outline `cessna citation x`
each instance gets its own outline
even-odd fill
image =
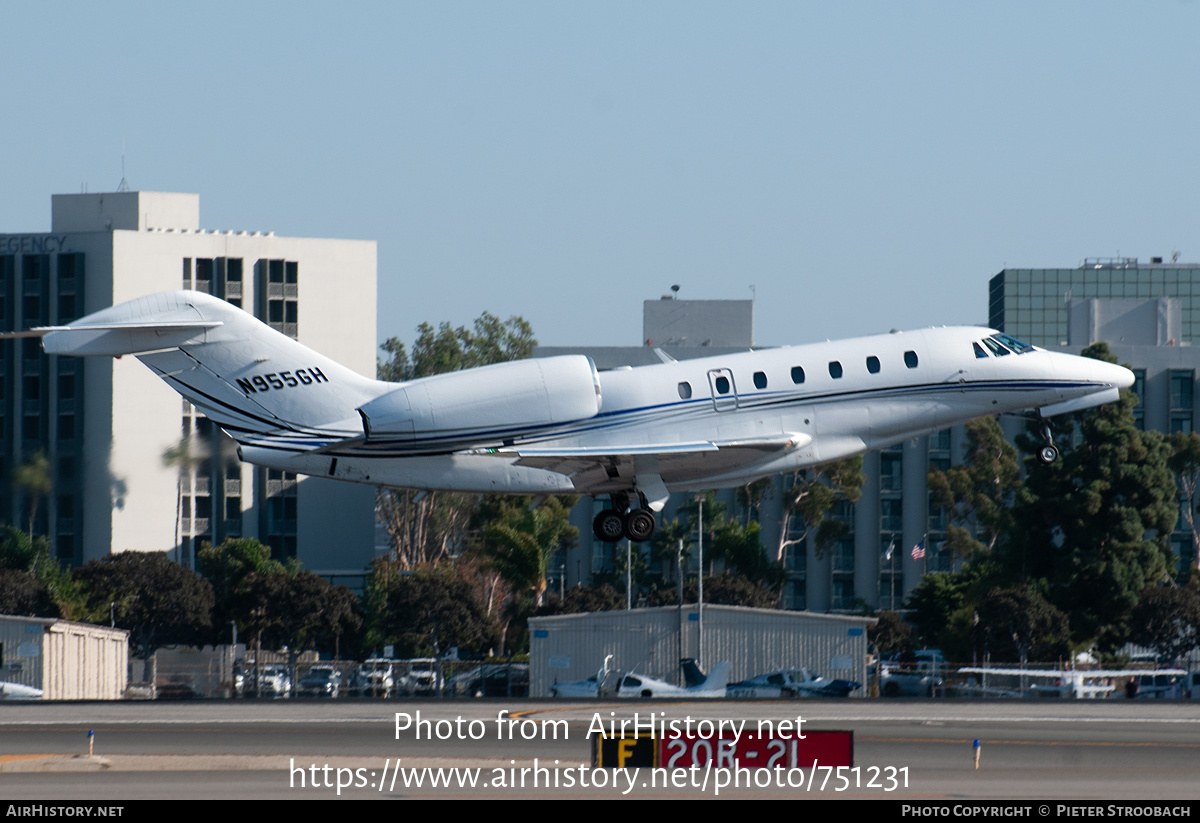
[[[608,495],[612,505],[596,517],[593,528],[602,541],[647,540],[655,531],[655,518],[672,492],[727,487],[877,449],[986,415],[1036,408],[1044,418],[1113,401],[1135,380],[1131,371],[1108,363],[1039,349],[1001,333],[977,327],[936,328],[681,361],[599,373],[589,357],[572,355],[503,363],[396,384],[365,378],[283,335],[223,300],[199,292],[177,291],[142,297],[83,317],[67,326],[40,328],[3,336],[41,336],[45,351],[62,356],[135,356],[237,441],[241,460],[290,472],[379,486],[489,493]],[[1058,456],[1047,426],[1040,458],[1048,463]]]

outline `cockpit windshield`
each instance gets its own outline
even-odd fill
[[[1011,353],[1010,351],[999,343],[992,337],[988,337],[982,341],[987,348],[991,351],[994,356],[999,357],[1005,356]]]
[[[1009,349],[1018,354],[1022,354],[1034,350],[1033,346],[1007,334],[1001,333],[997,333],[989,338],[999,342]]]

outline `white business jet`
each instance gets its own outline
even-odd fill
[[[510,362],[395,384],[366,378],[305,347],[223,300],[199,292],[177,291],[142,297],[86,316],[66,326],[41,328],[5,336],[40,336],[47,353],[82,356],[135,356],[236,440],[243,461],[290,472],[379,486],[494,493],[608,495],[612,505],[593,522],[602,540],[647,540],[670,492],[727,487],[876,449],[986,415],[1036,408],[1044,418],[1113,401],[1135,379],[1129,370],[1094,360],[1041,350],[1001,333],[977,327],[938,328],[695,359],[599,373],[589,357],[578,355]],[[1048,462],[1058,456],[1047,426],[1041,458]]]

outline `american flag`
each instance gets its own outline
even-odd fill
[[[911,555],[914,561],[925,559],[926,551],[924,541],[921,541],[912,548]]]

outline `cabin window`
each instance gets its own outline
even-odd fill
[[[978,342],[973,342],[972,345],[977,359],[981,359],[989,357],[986,352],[985,352]]]
[[[764,372],[755,372],[753,376],[753,381],[756,388],[761,389],[766,389],[768,384],[767,377]]]
[[[830,376],[835,379],[840,379],[843,374],[843,368],[839,361],[830,361],[828,367]]]
[[[681,399],[689,399],[692,395],[692,390],[689,382],[684,381],[677,384],[678,392]]]
[[[729,393],[730,389],[730,383],[727,377],[722,376],[718,376],[714,382],[715,387],[718,393],[723,395]]]
[[[805,382],[805,376],[804,369],[798,365],[791,368],[791,378],[794,384],[801,384]]]
[[[866,360],[867,368],[870,374],[875,374],[879,373],[881,368],[879,359],[875,356],[868,356]]]
[[[915,369],[918,365],[918,357],[915,351],[910,351],[904,352],[904,362],[909,369]]]

